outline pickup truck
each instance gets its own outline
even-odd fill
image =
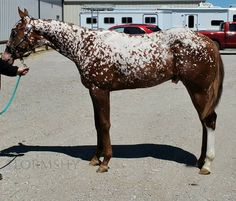
[[[199,31],[197,32],[207,36],[213,40],[219,49],[230,48],[236,48],[236,22],[222,22],[220,26],[220,30],[218,31]]]

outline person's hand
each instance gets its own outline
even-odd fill
[[[23,76],[27,74],[29,70],[29,68],[27,67],[19,67],[17,73],[17,75]]]

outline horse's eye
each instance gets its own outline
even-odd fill
[[[17,31],[16,30],[12,30],[11,36],[14,37],[18,36],[17,35]]]

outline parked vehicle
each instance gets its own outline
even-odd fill
[[[187,27],[195,31],[200,30],[218,30],[220,23],[228,21],[236,21],[236,8],[227,8],[215,7],[211,5],[200,4],[200,6],[195,8],[149,8],[151,9],[143,8],[138,8],[126,9],[109,7],[107,8],[84,8],[80,13],[80,26],[87,27],[93,29],[107,29],[112,26],[120,24],[150,24],[157,25],[163,30],[175,27]]]
[[[213,40],[215,42],[219,49],[230,48],[236,48],[236,22],[225,22],[220,25],[220,30],[218,31],[199,31],[197,32],[207,36]]]
[[[131,34],[133,35],[138,34],[142,34],[156,32],[161,30],[157,25],[143,24],[127,24],[123,25],[119,25],[110,27],[109,30],[114,30],[121,33]]]

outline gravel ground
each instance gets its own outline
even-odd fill
[[[96,173],[96,168],[88,165],[91,156],[95,150],[96,134],[93,119],[93,112],[88,90],[82,86],[78,72],[74,64],[64,57],[53,51],[34,54],[26,59],[26,63],[31,67],[28,75],[22,78],[16,97],[8,112],[0,117],[0,151],[0,172],[3,177],[0,181],[0,201],[6,201],[23,200],[76,201],[107,201],[112,200],[127,201],[131,200],[146,201],[184,201],[188,200],[199,201],[233,201],[236,197],[236,154],[235,150],[236,140],[235,130],[236,104],[236,55],[222,55],[225,66],[225,79],[223,96],[217,111],[218,115],[216,139],[216,158],[213,163],[212,174],[205,176],[198,174],[199,169],[193,166],[200,153],[201,139],[201,125],[196,112],[185,89],[181,83],[175,84],[168,82],[153,88],[111,92],[111,137],[114,153],[110,166],[109,172],[101,174]],[[1,109],[8,100],[15,83],[15,78],[2,77],[2,87],[0,101]]]

